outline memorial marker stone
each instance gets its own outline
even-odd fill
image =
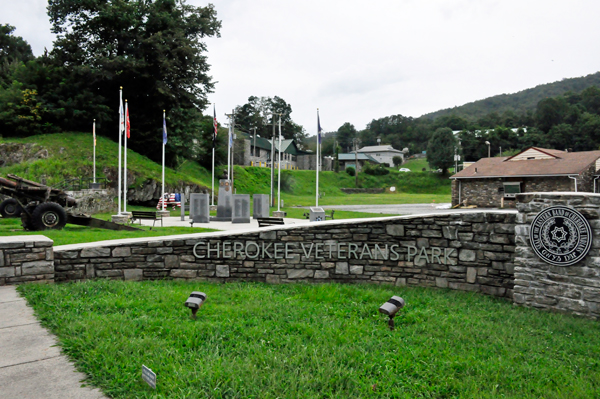
[[[253,194],[253,219],[260,218],[270,217],[269,200],[269,194]]]
[[[323,208],[319,207],[310,207],[310,220],[311,222],[318,221],[325,221],[325,212]]]
[[[234,205],[233,210],[232,223],[250,223],[250,211],[249,206],[250,202],[250,198],[249,194],[233,194],[233,203]]]
[[[209,223],[210,219],[209,194],[193,193],[192,192],[190,200],[190,213],[193,223]]]
[[[217,209],[217,216],[211,219],[217,221],[231,221],[232,217],[232,209],[233,205],[232,200],[232,195],[231,181],[227,179],[221,179],[219,182],[219,189]]]

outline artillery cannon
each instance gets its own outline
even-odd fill
[[[0,203],[0,216],[5,217],[21,217],[23,229],[36,231],[41,230],[62,229],[66,223],[116,230],[128,230],[133,231],[140,230],[130,226],[118,224],[98,219],[82,214],[76,214],[73,210],[77,205],[76,200],[68,195],[65,191],[57,189],[10,174],[7,179],[0,177],[0,194],[11,197]]]

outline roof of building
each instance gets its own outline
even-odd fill
[[[600,151],[572,152],[531,147],[511,157],[501,157],[483,158],[451,177],[451,179],[489,178],[506,177],[556,176],[578,175],[585,171],[600,158]],[[519,159],[518,156],[526,152],[533,153],[547,154],[546,159],[529,159],[523,158]]]
[[[355,153],[340,153],[337,158],[341,161],[355,161],[356,159]],[[381,163],[369,155],[367,154],[361,153],[359,152],[357,157],[359,161],[369,161],[378,164]]]
[[[309,152],[303,150],[299,148],[295,140],[291,139],[285,139],[281,141],[282,152],[288,153],[294,155],[308,155],[313,153]],[[271,139],[267,139],[256,135],[256,141],[253,135],[245,132],[239,132],[235,132],[245,137],[245,139],[250,140],[252,146],[256,142],[256,147],[264,149],[270,152],[271,150]],[[279,147],[279,140],[275,138],[275,151],[277,151]]]
[[[372,152],[394,152],[401,153],[403,152],[395,149],[390,145],[381,145],[379,146],[365,146],[358,150],[359,153]]]

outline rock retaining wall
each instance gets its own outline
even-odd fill
[[[143,240],[133,240],[110,243],[73,245],[55,248],[56,281],[67,281],[103,278],[143,280],[164,278],[221,281],[256,281],[272,283],[309,282],[370,283],[437,287],[473,291],[501,297],[511,297],[513,285],[514,225],[515,213],[487,212],[429,216],[381,218],[364,220],[319,222],[308,226],[291,226],[264,228],[259,231],[234,234],[214,233]]]
[[[517,195],[519,213],[516,222],[516,248],[514,302],[521,305],[596,318],[600,316],[600,195],[587,193],[534,193]],[[572,265],[566,266],[556,266],[545,262],[536,255],[532,249],[529,235],[533,219],[539,212],[549,207],[562,205],[579,211],[588,221],[592,230],[592,246],[586,258]]]
[[[10,284],[17,284],[26,282],[41,281],[54,281],[54,274],[53,241],[45,236],[37,235],[30,236],[3,237],[0,241],[0,286]]]

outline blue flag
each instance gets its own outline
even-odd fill
[[[322,129],[320,124],[320,120],[319,113],[318,114],[318,143],[321,144],[321,135]]]
[[[163,145],[166,145],[167,143],[167,131],[165,115],[163,112]]]

